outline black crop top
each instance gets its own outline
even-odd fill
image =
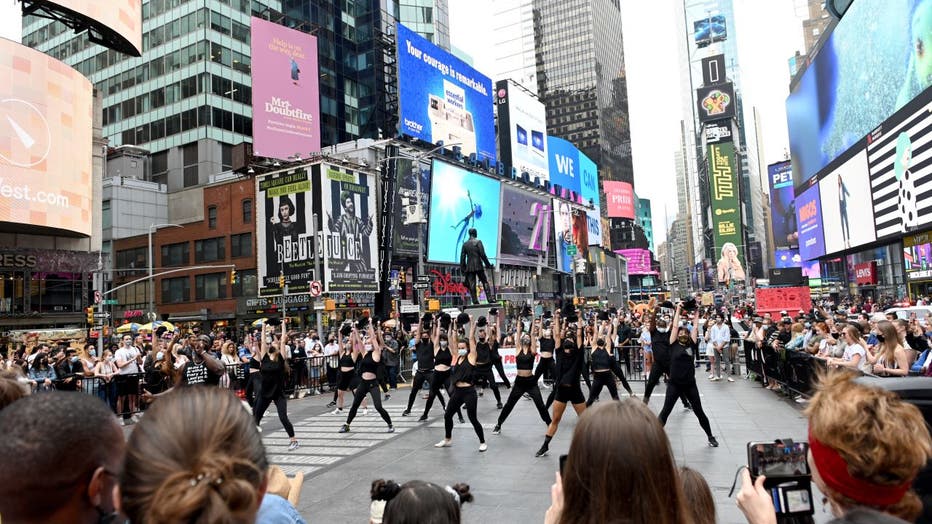
[[[515,357],[515,361],[517,370],[532,370],[535,358],[533,354],[529,352],[518,352]]]
[[[591,353],[590,360],[590,367],[594,370],[607,370],[611,368],[611,357],[605,348],[599,348]]]
[[[462,356],[461,359],[453,369],[451,380],[454,385],[459,382],[467,383],[471,385],[474,384],[474,366],[469,361],[467,356]]]
[[[434,358],[434,365],[442,365],[451,366],[452,362],[452,355],[448,347],[445,349],[441,346]]]
[[[373,352],[369,351],[364,355],[361,366],[361,373],[371,373],[376,374],[378,370],[378,363],[374,361],[373,356]]]
[[[539,351],[547,353],[553,353],[555,347],[555,343],[554,339],[550,338],[539,338]]]
[[[355,362],[353,358],[352,353],[343,353],[339,358],[339,365],[342,369],[342,367],[355,367]]]
[[[476,345],[477,359],[477,363],[486,363],[490,361],[492,357],[492,348],[490,343],[486,342],[477,342]]]

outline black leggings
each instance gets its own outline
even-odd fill
[[[596,399],[598,399],[603,386],[607,389],[612,399],[617,400],[619,399],[617,388],[612,371],[593,372],[592,386],[590,389],[589,397],[586,403],[587,407],[592,405]],[[630,389],[628,386],[627,381],[623,379],[623,383],[626,389]]]
[[[426,417],[432,407],[435,397],[438,398],[444,410],[446,406],[442,392],[447,385],[451,374],[451,370],[447,370],[445,371],[434,371],[430,378],[430,390],[423,414]],[[459,417],[462,418],[461,412]]]
[[[533,400],[542,420],[549,426],[552,420],[543,401],[536,379],[533,376],[527,377],[516,376],[513,387],[505,405],[498,419],[498,426],[501,426],[505,421],[522,395],[526,393],[530,395]]]
[[[665,401],[659,416],[661,423],[665,425],[667,418],[678,400],[681,396],[691,404],[692,409],[699,421],[700,425],[708,437],[712,436],[709,420],[705,414],[702,407],[698,388],[695,382],[691,384],[676,384],[671,380],[667,385]]]
[[[433,370],[427,371],[418,370],[414,376],[410,394],[409,395],[408,403],[406,411],[410,412],[412,408],[414,401],[426,382],[431,385],[433,384],[432,375],[433,377]],[[445,407],[445,402],[443,397],[438,391],[438,394],[441,405]]]
[[[477,392],[473,385],[468,387],[454,387],[451,396],[450,401],[447,405],[444,417],[445,429],[445,436],[448,440],[452,438],[453,420],[453,414],[459,411],[460,407],[465,405],[468,417],[481,443],[485,442],[483,429],[477,418]]]
[[[355,417],[359,406],[362,402],[367,394],[370,394],[375,408],[384,420],[389,426],[393,426],[388,412],[383,407],[377,379],[370,379],[372,380],[362,379],[354,394],[354,400],[347,419],[346,424],[350,425]]]
[[[287,400],[283,393],[273,398],[269,398],[260,396],[256,399],[256,405],[254,409],[254,418],[257,425],[260,425],[263,415],[272,402],[274,402],[280,420],[289,437],[293,438],[295,434],[293,426],[288,417],[287,410]]]
[[[261,372],[252,372],[248,374],[246,393],[247,401],[251,407],[255,408],[257,399],[261,397]]]
[[[499,357],[495,359],[494,358],[493,363],[494,367],[502,381],[506,386],[510,388],[511,384],[505,373],[503,366],[503,358]]]
[[[501,403],[501,396],[493,375],[491,362],[483,364],[477,364],[474,376],[478,382],[485,380],[495,396],[497,403]]]
[[[643,399],[644,404],[648,403],[653,390],[659,382],[664,374],[669,374],[669,364],[660,364],[655,360],[653,364],[645,387],[645,391]],[[685,407],[689,407],[689,402],[687,397],[681,391],[680,396]]]
[[[544,375],[545,384],[548,380],[553,383],[553,374],[555,362],[553,357],[541,357],[534,374],[535,382],[539,380]]]

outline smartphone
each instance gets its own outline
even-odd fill
[[[763,475],[769,478],[807,476],[811,474],[807,460],[809,443],[778,440],[773,442],[754,442],[748,443],[748,460],[749,472],[753,478]]]

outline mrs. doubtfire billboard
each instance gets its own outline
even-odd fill
[[[298,155],[306,158],[309,153],[320,151],[320,126],[318,62],[316,37],[253,16],[251,23],[253,122],[254,152],[256,156],[285,159]]]
[[[430,143],[442,141],[448,145],[458,145],[465,156],[475,153],[480,160],[487,159],[494,164],[496,157],[496,142],[493,113],[493,87],[490,79],[451,54],[441,49],[405,26],[397,24],[398,85],[400,108],[400,129],[402,133]]]

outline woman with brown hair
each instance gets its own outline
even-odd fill
[[[820,377],[816,392],[805,411],[809,421],[809,449],[808,460],[814,483],[826,497],[833,515],[840,517],[859,507],[873,509],[913,522],[922,511],[922,503],[911,487],[919,471],[932,456],[932,438],[921,413],[917,407],[902,400],[894,393],[858,383],[852,373],[829,372]],[[772,496],[763,486],[766,477],[760,476],[753,484],[746,469],[742,474],[744,483],[737,499],[750,524],[776,523]]]
[[[622,401],[601,403],[583,413],[575,429],[563,472],[556,475],[556,483],[551,487],[552,503],[545,516],[545,524],[586,524],[594,522],[624,522],[632,524],[692,524],[684,493],[668,438],[658,419],[641,401],[627,399]]]
[[[852,325],[848,325],[843,330],[842,335],[846,343],[843,355],[841,358],[828,357],[826,360],[827,365],[837,367],[845,367],[862,371],[869,371],[870,365],[867,359],[867,344],[862,337],[860,330],[856,327]]]
[[[284,345],[287,336],[285,328],[286,324],[282,323],[282,338],[273,340],[271,344],[267,344],[268,324],[263,324],[259,355],[257,359],[260,363],[261,384],[260,395],[256,400],[256,404],[253,412],[256,426],[260,426],[262,417],[269,406],[274,403],[280,420],[290,440],[288,451],[296,450],[299,445],[295,435],[294,428],[289,419],[287,412],[287,397],[285,393],[286,375],[290,374],[288,359],[284,356],[280,348]]]
[[[691,468],[683,466],[679,468],[680,479],[682,483],[686,505],[689,509],[692,516],[693,524],[716,524],[716,510],[713,497],[708,483],[700,473]]]
[[[878,322],[877,327],[878,350],[876,356],[868,352],[867,358],[871,365],[873,373],[879,376],[907,376],[909,369],[907,352],[899,342],[896,327],[890,322],[885,320]]]
[[[121,510],[133,523],[144,524],[172,522],[250,524],[254,522],[267,486],[268,463],[264,447],[254,422],[239,400],[228,390],[210,387],[196,386],[169,393],[151,406],[130,436],[123,471],[120,475]]]

